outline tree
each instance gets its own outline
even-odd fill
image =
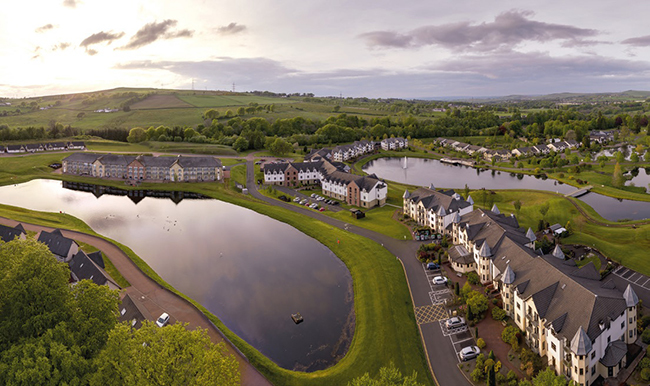
[[[135,127],[130,130],[128,135],[127,140],[130,143],[139,143],[145,141],[147,137],[146,131],[143,128],[139,127]]]
[[[475,316],[479,316],[488,309],[489,305],[488,298],[483,294],[476,291],[473,291],[468,298],[466,302],[468,307]]]
[[[286,141],[282,138],[276,138],[272,143],[269,148],[272,154],[277,156],[281,156],[288,153],[292,151],[293,149],[292,145]]]
[[[237,115],[240,116],[245,115],[246,111],[244,107],[239,107],[237,110]]]
[[[488,386],[496,386],[496,380],[494,367],[490,367],[487,371],[487,375],[486,384]]]
[[[614,170],[612,178],[612,185],[615,187],[619,188],[623,186],[625,181],[622,172],[619,162],[617,162],[614,168]]]
[[[492,315],[493,319],[497,321],[501,321],[505,319],[507,316],[507,315],[506,311],[500,308],[495,306],[492,310]]]
[[[392,363],[387,367],[380,368],[378,376],[374,379],[367,373],[360,377],[354,379],[348,383],[348,386],[423,386],[417,382],[417,375],[415,372],[410,376],[402,376],[401,372]]]
[[[238,152],[242,152],[248,149],[249,145],[248,140],[245,139],[247,138],[242,137],[238,137],[233,144],[233,149]]]
[[[543,218],[545,217],[549,210],[550,206],[548,202],[543,203],[539,209],[539,211]]]
[[[562,375],[557,375],[553,369],[549,367],[543,371],[540,371],[532,380],[532,386],[566,386],[567,384],[566,378]],[[574,385],[573,381],[571,384]]]
[[[639,155],[636,153],[632,153],[632,154],[630,158],[631,162],[636,163],[640,162],[639,161]]]
[[[215,119],[219,118],[219,114],[220,115],[218,111],[214,109],[208,109],[204,114],[205,118],[211,119]]]
[[[90,385],[158,384],[203,385],[240,385],[239,365],[234,356],[227,354],[225,343],[213,344],[206,331],[200,328],[191,331],[181,324],[174,324],[161,329],[151,322],[147,322],[138,330],[132,330],[128,324],[120,324],[111,331],[104,350],[97,356],[96,363],[98,370],[90,380]]]

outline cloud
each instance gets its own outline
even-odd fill
[[[71,8],[76,8],[77,5],[81,3],[79,0],[64,0],[63,3],[64,6]]]
[[[37,33],[41,33],[45,32],[54,28],[54,25],[52,24],[48,24],[44,25],[35,29],[36,34]]]
[[[509,48],[526,41],[546,42],[557,40],[561,40],[575,44],[591,44],[586,38],[600,34],[597,30],[579,28],[567,25],[548,23],[531,20],[533,12],[512,10],[502,13],[495,17],[494,21],[480,24],[472,24],[468,21],[438,25],[432,25],[420,27],[403,34],[392,31],[374,31],[359,35],[370,48],[407,48],[427,46],[431,45],[444,47],[456,51],[476,50],[487,51]]]
[[[97,54],[98,52],[97,50],[91,49],[87,49],[86,52],[88,55],[93,56]]]
[[[645,36],[630,38],[626,39],[621,42],[623,44],[630,45],[638,47],[641,47],[650,46],[650,34]]]
[[[79,46],[87,48],[88,46],[105,42],[108,44],[110,44],[115,40],[119,39],[124,36],[124,32],[114,33],[101,31],[101,32],[93,34],[88,37],[81,42]]]
[[[159,39],[169,39],[181,37],[193,37],[193,31],[186,29],[175,31],[170,31],[170,29],[176,26],[177,20],[168,19],[158,23],[155,22],[147,24],[138,31],[136,33],[125,46],[121,47],[123,49],[135,49],[152,43]]]
[[[216,30],[218,34],[225,35],[234,35],[242,32],[246,30],[248,28],[244,25],[239,25],[235,22],[231,22],[231,23],[225,26],[218,27]]]
[[[31,59],[36,59],[40,57],[40,51],[43,49],[39,46],[36,46],[34,50],[34,54]]]
[[[567,91],[590,92],[617,91],[636,88],[650,88],[650,66],[647,62],[608,58],[596,55],[587,55],[567,57],[553,57],[543,52],[523,53],[509,52],[462,55],[440,63],[395,71],[378,68],[360,69],[338,69],[322,72],[309,72],[290,67],[280,62],[266,58],[232,58],[226,57],[200,62],[178,61],[142,61],[125,63],[115,67],[122,70],[167,71],[188,80],[193,78],[212,89],[228,90],[235,81],[239,90],[271,90],[277,92],[312,92],[318,95],[336,95],[378,97],[417,98],[456,96],[489,96],[519,94],[532,95]]]
[[[71,43],[67,42],[62,42],[58,44],[54,46],[53,46],[52,50],[55,51],[60,50],[62,51],[70,47]]]

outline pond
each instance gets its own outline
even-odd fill
[[[630,175],[631,179],[626,181],[625,184],[627,186],[634,186],[646,188],[650,188],[650,168],[638,168],[626,174],[626,175]]]
[[[363,166],[363,170],[368,173],[374,173],[381,178],[411,185],[428,186],[432,183],[437,187],[461,189],[467,184],[470,189],[527,189],[542,190],[565,194],[573,192],[578,188],[550,179],[542,179],[527,175],[507,173],[490,170],[485,171],[465,166],[458,166],[444,163],[431,159],[402,157],[404,158],[380,158],[369,162]],[[636,220],[650,218],[650,202],[627,200],[622,200],[594,193],[589,193],[578,198],[588,204],[604,218],[613,221],[628,219]],[[637,179],[645,170],[641,169]]]
[[[374,173],[381,178],[411,185],[428,186],[432,183],[437,187],[461,189],[467,184],[470,189],[526,189],[543,190],[565,194],[577,189],[552,179],[544,179],[522,174],[515,174],[490,170],[484,171],[472,167],[451,165],[432,159],[403,157],[405,158],[380,158],[369,162],[363,166],[363,170],[368,173]]]
[[[143,192],[126,195],[113,188],[96,188],[92,185],[70,185],[74,190],[64,188],[61,182],[48,180],[34,180],[20,185],[0,187],[0,203],[50,212],[62,211],[83,220],[97,232],[128,246],[143,259],[167,282],[205,307],[222,320],[227,327],[283,368],[305,371],[313,371],[330,367],[347,352],[354,330],[352,280],[347,267],[325,246],[288,225],[248,209],[213,199],[198,199],[198,195],[168,194],[169,198],[147,197],[161,192]],[[291,320],[291,313],[301,312],[305,322],[297,325]]]

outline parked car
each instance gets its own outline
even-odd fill
[[[169,322],[170,316],[166,313],[162,313],[158,319],[156,321],[156,325],[159,327],[163,327]]]
[[[306,199],[304,199],[300,201],[300,205],[304,205],[309,201]]]
[[[443,276],[435,276],[433,279],[433,283],[438,285],[442,284],[446,284],[447,282],[447,278]]]
[[[321,212],[325,211],[327,209],[324,207],[322,207],[318,210]]]
[[[430,263],[427,263],[426,268],[428,270],[437,270],[441,267],[436,263],[432,262],[428,262]]]
[[[314,193],[312,193],[311,196],[312,198],[316,198],[318,196]]]
[[[465,320],[463,317],[453,317],[446,320],[445,325],[448,329],[458,328],[466,325]]]
[[[296,202],[300,202],[301,201],[300,197],[295,197],[293,201]]]
[[[461,360],[463,361],[467,361],[473,359],[479,355],[480,351],[479,347],[475,346],[469,346],[462,349],[459,354]]]
[[[335,205],[339,205],[339,202],[338,201],[334,201],[333,203],[332,201],[332,205],[337,206]]]
[[[278,198],[283,201],[286,202],[290,202],[290,200],[287,196],[283,195],[280,195]]]

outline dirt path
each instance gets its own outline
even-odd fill
[[[129,292],[135,292],[144,297],[143,301],[148,302],[147,308],[154,306],[169,313],[172,318],[183,323],[188,323],[191,330],[200,327],[207,330],[209,336],[214,343],[225,342],[229,352],[234,355],[238,362],[241,375],[241,381],[243,385],[272,385],[269,381],[251,365],[245,357],[221,332],[206,316],[193,305],[184,299],[163,287],[142,272],[124,252],[114,244],[101,238],[76,231],[62,230],[63,236],[94,246],[103,252],[110,260],[123,277],[130,283]],[[43,230],[51,231],[55,228],[40,226],[21,222],[26,230],[39,232]],[[16,226],[19,222],[9,219],[0,217],[0,223],[9,226]],[[153,313],[152,317],[157,317],[158,313]]]

